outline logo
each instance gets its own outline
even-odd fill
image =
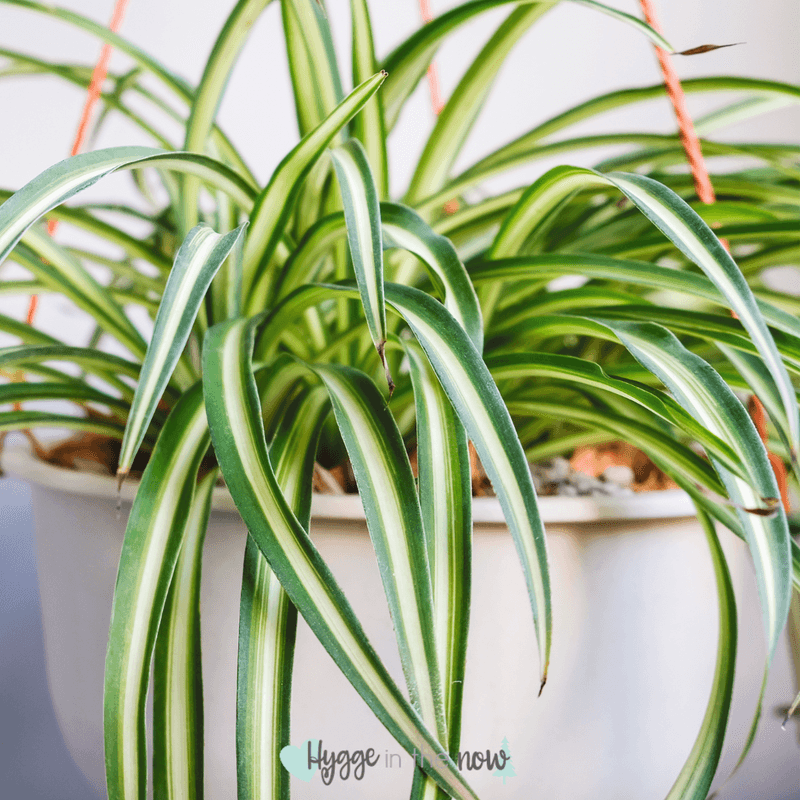
[[[359,781],[363,780],[369,768],[399,768],[410,755],[385,752],[383,756],[372,747],[353,751],[345,750],[336,751],[324,749],[322,740],[308,739],[299,746],[287,745],[280,752],[281,763],[289,773],[307,783],[319,772],[323,785],[329,785],[337,778],[342,781],[353,779]],[[501,750],[494,752],[490,750],[459,752],[454,760],[460,771],[472,771],[485,769],[495,776],[503,778],[503,785],[508,778],[516,777],[507,738],[503,738]],[[431,763],[436,754],[422,754],[415,750],[410,756],[412,763],[423,768],[426,762]],[[446,753],[437,755],[440,760],[449,759]]]
[[[318,767],[316,760],[312,765],[310,755],[313,747],[322,744],[317,740],[308,740],[300,746],[287,745],[280,750],[280,759],[283,766],[289,773],[308,783],[317,771]]]

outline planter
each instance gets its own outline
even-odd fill
[[[547,527],[554,598],[554,639],[549,683],[539,700],[536,646],[522,576],[498,503],[492,499],[475,500],[473,608],[464,701],[463,749],[497,751],[506,737],[516,775],[503,781],[484,769],[467,775],[481,797],[529,798],[534,786],[538,797],[643,799],[664,797],[691,748],[705,710],[714,664],[717,635],[716,593],[708,552],[688,498],[678,491],[614,499],[542,498],[540,507]],[[135,484],[126,484],[118,513],[114,478],[61,470],[35,459],[25,449],[13,449],[3,455],[4,470],[31,483],[50,691],[63,735],[77,763],[95,787],[103,787],[102,726],[103,664],[117,562]],[[359,781],[292,780],[294,798],[407,798],[412,762],[371,714],[301,620],[299,626],[293,690],[292,744],[315,738],[331,750],[374,748],[382,760]],[[206,723],[206,796],[211,800],[235,799],[234,715],[238,605],[245,530],[227,491],[217,489],[204,558],[202,597]],[[357,496],[314,496],[312,536],[351,601],[373,644],[401,686],[402,674],[377,567]],[[760,680],[760,652],[749,652],[737,670],[740,696],[730,730],[744,734]],[[738,595],[756,603],[745,548],[726,535],[725,542]]]

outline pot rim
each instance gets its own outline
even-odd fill
[[[544,523],[584,523],[611,520],[675,519],[695,516],[694,506],[688,494],[681,490],[663,490],[612,497],[581,497],[547,496],[538,498],[540,515]],[[1,460],[3,473],[54,491],[87,497],[113,499],[118,497],[116,477],[62,468],[47,463],[34,456],[27,443],[15,443],[4,449]],[[358,494],[332,495],[314,493],[312,500],[312,517],[316,519],[357,521],[364,520],[364,512]],[[494,525],[506,525],[499,500],[493,497],[473,498],[473,523]],[[216,487],[213,491],[212,509],[219,512],[238,513],[227,487]],[[132,503],[139,482],[129,478],[122,486],[121,495],[122,502]]]

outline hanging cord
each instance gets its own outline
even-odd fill
[[[439,115],[443,108],[444,104],[441,93],[436,61],[433,59],[430,63],[427,72],[427,78],[429,87],[432,109],[435,115]],[[423,21],[426,24],[432,21],[433,17],[430,5],[430,0],[419,0],[420,13]]]
[[[670,55],[660,47],[655,46],[667,93],[674,110],[678,123],[680,138],[690,167],[697,196],[705,204],[712,204],[717,200],[702,152],[702,148],[687,107],[685,95],[679,78],[671,62]],[[775,474],[784,508],[788,514],[790,509],[788,493],[788,483],[786,466],[775,454],[769,453],[769,458]],[[765,410],[759,399],[753,394],[748,403],[748,409],[765,447],[767,443],[767,427]],[[651,0],[639,0],[646,20],[654,30],[661,33],[661,27]],[[728,242],[721,240],[722,244],[729,250]],[[706,48],[697,48],[697,52],[706,51]],[[685,51],[688,55],[694,51]]]
[[[71,156],[77,155],[81,150],[85,141],[94,109],[102,93],[102,88],[107,76],[109,63],[113,50],[111,43],[104,43],[97,62],[92,73],[85,101],[70,153]],[[120,28],[129,0],[117,0],[108,26],[109,30],[116,33]],[[31,295],[26,320],[28,325],[32,325],[35,319],[39,300],[38,295]],[[54,236],[58,227],[58,219],[49,219],[47,226],[48,235]]]
[[[95,106],[101,95],[103,85],[107,76],[109,63],[113,50],[112,44],[104,43],[90,79],[87,94],[71,150],[70,155],[77,155],[83,146]],[[128,0],[117,0],[108,27],[113,32],[117,32],[122,23]],[[31,326],[34,324],[39,304],[39,296],[35,294],[30,296],[26,317],[26,323]],[[30,429],[21,431],[29,440],[35,453],[41,458],[47,457],[45,451]],[[47,226],[47,232],[52,238],[58,229],[58,219],[49,219]],[[24,380],[24,372],[18,369],[11,380],[19,381]],[[0,451],[3,446],[6,437],[5,432],[0,438]],[[19,402],[13,405],[14,410],[19,410],[23,407]]]

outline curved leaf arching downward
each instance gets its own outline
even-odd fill
[[[586,168],[563,166],[554,168],[540,178],[525,192],[506,218],[494,241],[489,258],[494,259],[516,254],[530,238],[551,224],[556,212],[577,190],[592,187],[615,186],[688,258],[700,267],[721,293],[748,333],[771,376],[783,401],[789,428],[783,433],[792,446],[790,450],[792,461],[797,463],[797,452],[800,445],[800,417],[795,392],[775,342],[764,321],[750,287],[736,264],[712,231],[681,198],[661,183],[641,175],[622,173],[605,174]]]
[[[106,663],[104,701],[104,725],[107,786],[110,800],[145,800],[147,785],[147,759],[145,733],[145,708],[151,663],[157,634],[172,577],[190,516],[200,462],[210,443],[201,387],[197,384],[181,397],[165,423],[144,473],[128,520],[115,590]]]
[[[536,629],[540,658],[541,687],[546,683],[552,635],[552,614],[546,541],[527,460],[506,407],[484,362],[465,331],[443,305],[425,293],[415,288],[387,283],[385,289],[387,302],[404,318],[419,342],[476,450],[497,494],[521,561]],[[281,333],[297,315],[338,292],[353,295],[356,290],[351,284],[315,284],[299,288],[266,315],[260,329],[262,340],[268,350],[280,340]]]
[[[216,325],[207,332],[203,350],[203,369],[207,411],[216,454],[232,496],[251,534],[290,598],[344,674],[380,720],[407,751],[424,754],[426,772],[455,799],[476,798],[445,750],[397,688],[368,642],[360,624],[328,568],[287,503],[279,487],[268,455],[252,366],[255,321],[240,319]]]
[[[209,226],[200,225],[194,228],[185,239],[177,253],[156,315],[153,333],[140,372],[139,381],[130,411],[119,458],[117,474],[122,477],[128,473],[145,431],[151,420],[157,405],[188,340],[199,309],[215,275],[243,233],[246,224],[224,235],[216,234]]]

